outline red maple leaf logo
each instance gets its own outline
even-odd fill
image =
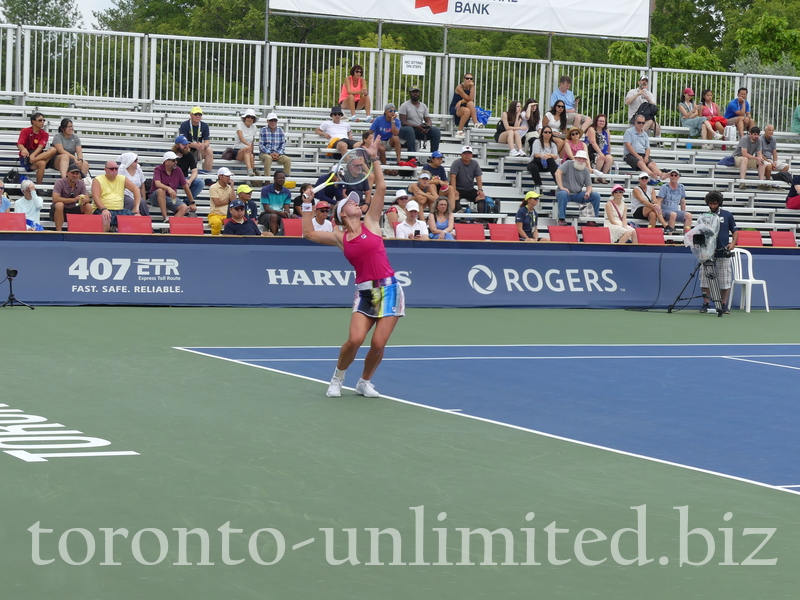
[[[432,14],[437,14],[445,12],[448,10],[448,4],[449,0],[415,0],[415,8],[420,9],[418,8],[430,7]]]

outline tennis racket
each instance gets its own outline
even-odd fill
[[[331,170],[330,174],[326,181],[314,188],[314,193],[318,192],[327,186],[332,184],[337,185],[354,185],[362,182],[366,180],[372,172],[372,161],[364,148],[356,148],[348,151]]]

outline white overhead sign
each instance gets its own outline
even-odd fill
[[[357,20],[366,19],[417,24],[422,22],[491,29],[506,29],[616,37],[647,38],[649,12],[649,0],[485,0],[474,2],[459,0],[362,0],[356,2],[331,2],[327,0],[270,0],[270,9],[310,14],[343,16]]]

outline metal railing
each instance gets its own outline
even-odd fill
[[[478,105],[500,116],[512,100],[538,99],[542,112],[549,110],[549,97],[563,74],[573,78],[572,92],[581,98],[577,111],[590,117],[604,112],[612,123],[628,122],[628,108],[623,98],[636,84],[643,67],[579,63],[499,57],[410,52],[396,50],[185,37],[8,25],[0,25],[0,51],[5,69],[0,75],[0,95],[18,102],[64,102],[100,105],[115,103],[156,106],[195,105],[244,108],[328,108],[339,102],[341,87],[353,64],[363,65],[373,112],[380,113],[386,101],[399,105],[407,99],[407,89],[413,84],[421,86],[423,100],[433,113],[447,113],[454,90],[466,72],[474,74]],[[747,87],[756,123],[774,125],[778,131],[789,131],[794,107],[800,102],[800,78],[751,74],[661,69],[649,70],[651,86],[660,107],[659,120],[664,126],[681,126],[678,108],[684,87],[693,87],[698,101],[703,90],[712,90],[721,110],[735,97],[738,87]],[[425,57],[425,75],[404,75],[401,66],[404,53]]]

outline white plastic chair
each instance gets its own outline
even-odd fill
[[[733,288],[732,292],[734,292],[737,284],[742,284],[740,303],[740,309],[744,308],[748,314],[751,309],[751,302],[752,288],[755,284],[763,286],[764,299],[766,311],[769,312],[769,306],[766,282],[763,280],[755,279],[753,273],[753,259],[751,253],[747,250],[740,248],[733,249]],[[743,260],[743,255],[746,255],[747,261],[747,277],[744,277]],[[731,297],[731,304],[734,298]]]

